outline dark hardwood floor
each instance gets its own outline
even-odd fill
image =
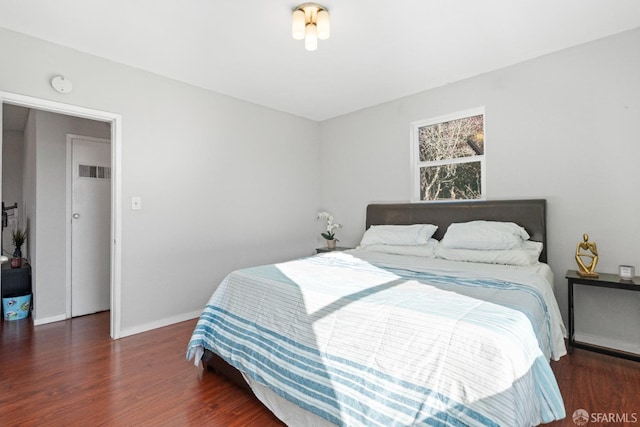
[[[109,338],[109,312],[33,327],[30,319],[0,322],[0,426],[94,426],[101,425],[124,426],[283,426],[278,420],[251,395],[213,373],[201,371],[185,360],[186,346],[196,321],[189,321],[114,341]],[[581,408],[589,412],[635,414],[640,425],[640,363],[580,350],[552,364],[565,401],[567,418],[548,426],[576,426],[571,418],[574,411]],[[634,425],[621,423],[589,423],[589,425]]]
[[[71,320],[33,327],[30,319],[2,322],[0,356],[0,426],[96,426],[100,425],[121,426],[279,426],[283,425],[251,395],[213,373],[201,371],[185,359],[186,347],[196,321],[189,321],[114,341],[109,338],[109,313],[105,312]]]
[[[546,425],[550,426],[575,427],[572,416],[576,410],[583,409],[589,413],[591,420],[600,420],[595,422],[590,421],[587,426],[627,426],[640,425],[640,362],[636,362],[579,349],[575,349],[573,353],[562,357],[559,361],[550,363],[554,372],[564,400],[567,417],[563,420]],[[603,422],[617,417],[627,417],[618,419],[628,421],[612,422]]]

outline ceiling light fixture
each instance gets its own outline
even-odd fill
[[[292,23],[292,35],[294,39],[299,40],[305,39],[305,49],[309,51],[315,51],[317,48],[317,39],[324,40],[329,39],[330,33],[330,25],[329,14],[326,8],[316,3],[305,3],[298,6],[293,10]]]

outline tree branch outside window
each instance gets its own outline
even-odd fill
[[[419,195],[419,200],[470,199],[479,199],[483,197],[483,180],[485,156],[484,123],[484,109],[478,109],[449,116],[413,123],[412,150],[417,151],[414,155],[414,178],[420,190],[414,189],[414,195]]]

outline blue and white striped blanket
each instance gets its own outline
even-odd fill
[[[455,275],[439,270],[435,273],[419,268],[370,262],[357,252],[328,254],[277,264],[239,270],[226,277],[209,301],[197,324],[188,347],[187,359],[199,356],[204,348],[214,351],[230,364],[284,398],[336,424],[346,426],[475,425],[529,426],[565,417],[563,401],[548,362],[549,357],[562,353],[556,346],[559,326],[552,319],[557,316],[557,304],[535,286],[489,278],[472,279],[471,275]]]

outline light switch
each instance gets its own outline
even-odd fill
[[[139,196],[135,196],[131,198],[131,209],[134,210],[141,210],[142,208],[141,201],[141,197]]]

